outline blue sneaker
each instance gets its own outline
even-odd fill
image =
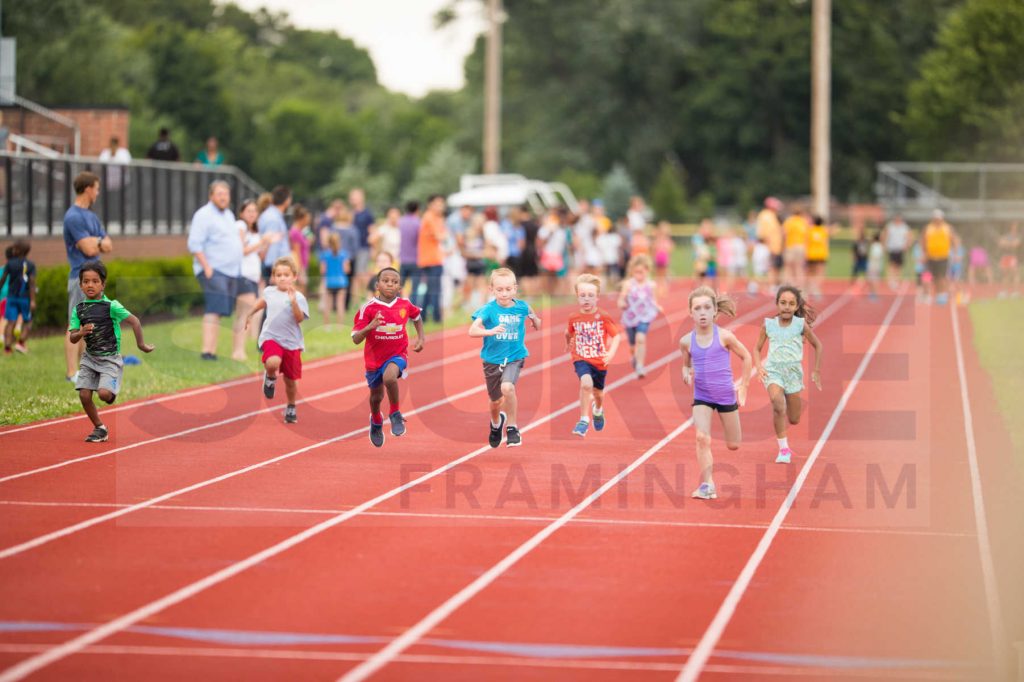
[[[605,423],[605,417],[603,411],[601,413],[593,412],[593,424],[595,431],[600,431],[604,429]]]
[[[572,433],[580,437],[584,437],[588,431],[589,425],[588,421],[582,420],[578,421],[573,429]]]
[[[717,493],[714,485],[709,483],[701,483],[698,489],[691,494],[693,498],[709,500],[710,499],[717,499]]]
[[[390,414],[389,418],[391,425],[391,432],[393,436],[400,437],[406,433],[405,419],[400,412],[397,411]]]
[[[385,439],[383,427],[383,422],[380,424],[375,424],[371,416],[369,431],[369,439],[374,446],[379,448],[383,446]]]

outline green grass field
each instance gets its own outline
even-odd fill
[[[142,358],[142,365],[124,367],[124,388],[117,401],[122,402],[227,380],[258,371],[261,367],[254,341],[247,345],[249,361],[244,363],[231,360],[231,329],[226,325],[222,328],[218,350],[219,360],[212,362],[199,360],[201,325],[199,316],[182,320],[144,325],[146,342],[156,345],[156,350],[148,356],[138,351],[130,329],[123,328],[123,354]],[[77,412],[82,410],[77,393],[64,378],[63,336],[57,335],[30,340],[28,355],[15,354],[0,358],[0,370],[3,376],[3,400],[0,404],[0,425],[15,425]],[[322,326],[319,313],[314,312],[314,318],[304,324],[306,349],[303,359],[310,360],[349,351],[355,347],[350,338],[348,326]],[[469,323],[468,315],[460,312],[450,316],[443,325],[448,327]],[[429,323],[424,327],[427,332],[436,331],[441,326]]]
[[[1024,467],[1024,410],[1021,405],[1021,397],[1024,393],[1024,356],[1020,352],[1020,344],[1024,334],[1024,299],[974,301],[969,307],[974,333],[973,342],[978,351],[981,364],[992,380],[998,405],[1011,436],[1018,465]]]

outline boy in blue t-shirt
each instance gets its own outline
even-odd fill
[[[3,335],[5,354],[11,354],[12,348],[22,353],[28,353],[26,344],[36,303],[35,299],[36,285],[36,265],[27,258],[31,248],[29,242],[19,239],[9,250],[9,255],[0,279],[0,289],[6,288],[4,313],[5,326]],[[15,325],[20,315],[22,322],[20,337],[15,345]]]
[[[521,436],[517,427],[517,402],[515,387],[528,354],[525,344],[525,323],[528,318],[536,331],[540,329],[541,320],[526,302],[515,299],[517,287],[515,274],[509,268],[500,268],[491,272],[489,284],[493,299],[474,312],[469,336],[484,339],[481,355],[490,404],[490,426],[489,445],[493,448],[500,446],[503,429],[506,435],[506,447],[521,446]]]

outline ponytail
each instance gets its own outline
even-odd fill
[[[718,294],[713,288],[706,286],[700,286],[689,293],[688,306],[691,310],[694,298],[705,297],[710,299],[714,305],[717,313],[723,313],[734,317],[736,313],[736,304],[727,294]]]
[[[782,294],[788,292],[793,294],[797,301],[797,307],[794,316],[803,318],[808,326],[812,325],[817,316],[817,311],[807,301],[804,297],[802,292],[796,287],[791,285],[783,285],[777,291],[775,300],[777,305]]]

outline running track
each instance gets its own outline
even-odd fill
[[[996,660],[1008,670],[1022,630],[1020,481],[986,376],[977,365],[967,313],[918,305],[904,295],[873,303],[835,286],[821,303],[825,391],[811,389],[803,423],[789,434],[797,456],[790,467],[772,464],[775,447],[765,392],[754,382],[742,415],[745,443],[736,453],[714,443],[721,500],[707,504],[688,498],[697,481],[687,388],[679,380],[677,338],[691,327],[677,308],[651,332],[648,378],[631,376],[624,351],[611,368],[607,429],[581,441],[568,433],[576,419],[576,380],[561,350],[561,331],[569,309],[544,311],[545,329],[527,334],[531,357],[519,386],[524,447],[487,449],[485,407],[476,342],[457,330],[430,338],[402,392],[410,433],[377,451],[367,443],[360,354],[310,364],[300,387],[299,425],[284,427],[279,403],[266,405],[253,378],[122,407],[105,419],[114,434],[109,443],[85,449],[85,419],[74,418],[0,431],[0,679],[470,679],[997,679]],[[743,298],[736,331],[750,348],[769,301]]]

